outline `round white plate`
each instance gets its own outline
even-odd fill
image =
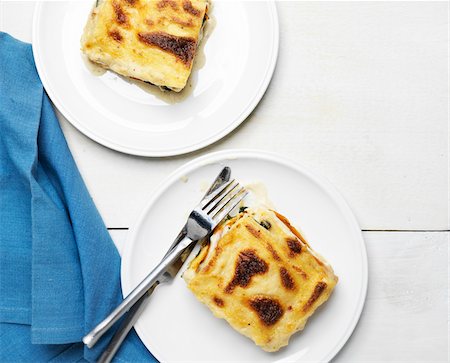
[[[47,92],[55,105],[72,124],[90,138],[112,149],[131,154],[145,156],[168,156],[190,152],[206,146],[222,138],[244,121],[262,97],[272,77],[278,53],[278,19],[274,2],[264,1],[227,1],[217,0],[213,3],[207,40],[201,43],[194,69],[185,91],[180,95],[160,92],[156,87],[125,79],[110,71],[101,74],[92,70],[80,51],[80,39],[94,0],[41,2],[36,5],[33,29],[33,50],[38,72]]]
[[[157,189],[134,228],[130,230],[122,260],[122,278],[123,294],[127,295],[160,260],[184,223],[189,212],[198,202],[223,166],[228,165],[232,170],[232,176],[242,183],[259,181],[265,184],[270,198],[279,212],[288,217],[293,224],[299,226],[314,249],[325,257],[331,264],[339,277],[339,281],[331,297],[308,322],[303,332],[299,332],[292,337],[288,346],[275,353],[267,353],[254,345],[252,341],[233,330],[225,321],[213,317],[212,313],[193,296],[180,276],[182,270],[172,283],[159,286],[152,296],[146,309],[134,327],[148,349],[162,362],[211,362],[215,361],[242,362],[293,362],[328,361],[339,351],[351,334],[358,320],[364,304],[367,289],[368,269],[366,252],[360,229],[349,207],[337,191],[326,181],[310,173],[303,168],[276,155],[255,151],[226,151],[206,155],[190,162],[176,171]]]

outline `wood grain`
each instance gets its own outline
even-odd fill
[[[449,233],[432,232],[426,233],[412,232],[408,233],[388,232],[365,232],[364,236],[369,256],[369,287],[365,307],[359,323],[350,340],[334,361],[339,362],[374,362],[378,361],[403,362],[419,361],[424,362],[446,362],[448,355],[448,322],[447,318],[448,300],[448,271]]]
[[[447,2],[278,2],[280,25],[280,49],[278,65],[272,82],[260,105],[237,131],[222,141],[200,152],[169,159],[149,159],[127,156],[102,147],[82,135],[61,117],[61,124],[79,168],[107,225],[111,227],[125,227],[131,225],[144,206],[151,191],[174,169],[196,156],[206,152],[230,148],[261,148],[288,156],[332,181],[352,206],[363,229],[449,230],[448,137],[448,111]],[[30,41],[32,3],[3,2],[2,28]],[[22,14],[23,23],[13,16],[6,16],[7,11]]]
[[[259,106],[238,130],[222,141],[200,152],[170,159],[149,159],[132,157],[109,150],[86,138],[61,117],[61,123],[76,162],[108,227],[126,227],[131,225],[144,206],[151,191],[174,169],[196,156],[206,152],[230,148],[260,148],[286,155],[332,181],[343,194],[355,212],[363,229],[448,230],[450,225],[448,210],[449,197],[448,168],[448,111],[447,2],[278,2],[280,25],[280,50],[278,63],[272,83]],[[29,41],[31,36],[32,3],[5,2],[1,28]],[[20,21],[12,14],[20,14]]]
[[[222,141],[200,152],[176,158],[154,160],[127,156],[106,149],[92,142],[63,120],[62,125],[78,165],[108,226],[130,226],[146,202],[146,198],[160,181],[180,165],[205,152],[233,148],[257,148],[277,152],[291,158],[332,181],[351,205],[363,229],[449,229],[448,200],[448,92],[446,3],[369,3],[365,2],[331,3],[279,2],[278,6],[281,32],[279,62],[272,82],[261,104],[238,130]]]

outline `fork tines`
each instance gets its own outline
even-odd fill
[[[210,217],[219,222],[227,216],[242,200],[248,193],[244,187],[240,186],[238,182],[233,179],[220,188],[211,195],[210,200],[206,201],[202,207],[203,211],[207,213]]]

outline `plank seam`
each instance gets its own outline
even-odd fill
[[[423,229],[363,229],[360,231],[365,232],[450,232],[450,230],[446,229],[439,230],[429,229],[431,230]]]

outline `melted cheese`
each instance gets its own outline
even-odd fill
[[[205,245],[183,276],[191,290],[200,301],[208,306],[215,316],[224,319],[235,329],[252,340],[266,351],[276,351],[287,344],[291,335],[304,328],[307,320],[321,304],[327,300],[337,282],[337,278],[328,264],[313,251],[296,229],[291,226],[284,217],[264,207],[248,208],[221,227],[214,238],[214,246]]]
[[[104,0],[94,8],[88,19],[81,42],[81,48],[90,60],[122,75],[179,91],[184,88],[191,72],[194,57],[201,35],[203,25],[207,10],[207,0]]]
[[[269,201],[267,190],[264,184],[260,182],[254,182],[252,183],[245,184],[245,188],[248,193],[244,199],[239,204],[234,210],[230,212],[230,215],[234,217],[237,215],[240,208],[251,208],[255,210],[259,210],[274,206],[270,200]],[[234,222],[233,218],[226,220],[216,228],[210,238],[208,249],[208,252],[205,258],[202,262],[202,264],[207,264],[214,254],[218,242],[224,235],[230,231],[231,226]]]

